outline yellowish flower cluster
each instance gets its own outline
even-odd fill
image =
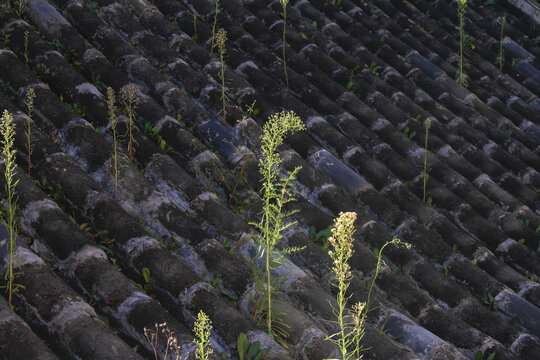
[[[332,270],[336,275],[338,282],[345,280],[351,277],[350,267],[347,262],[353,253],[353,235],[355,231],[355,227],[354,225],[357,215],[355,212],[341,212],[335,221],[332,230],[332,236],[328,239],[334,250],[329,251],[329,254],[334,262],[334,266]]]

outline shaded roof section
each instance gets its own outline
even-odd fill
[[[236,340],[241,331],[270,351],[268,359],[320,359],[337,357],[337,349],[324,338],[336,331],[331,306],[335,290],[330,284],[331,257],[309,235],[328,228],[340,211],[358,211],[350,302],[365,301],[376,267],[378,250],[395,235],[412,245],[412,249],[387,247],[368,319],[365,359],[467,359],[481,351],[498,359],[537,359],[540,352],[540,247],[540,99],[540,35],[534,12],[523,13],[520,8],[539,4],[525,1],[469,2],[465,19],[468,88],[456,83],[459,40],[455,1],[313,0],[291,1],[288,7],[285,51],[288,85],[284,76],[282,7],[279,1],[222,0],[216,26],[227,30],[224,116],[220,59],[211,45],[215,5],[209,0],[141,0],[23,0],[22,13],[1,5],[0,107],[15,114],[19,170],[19,244],[15,258],[23,290],[16,293],[14,314],[0,296],[0,359],[38,358],[127,359],[153,358],[143,330],[165,322],[177,338],[183,357],[195,358],[192,327],[198,312],[203,309],[213,322],[212,344],[218,354],[236,360]],[[289,326],[286,348],[273,340],[252,319],[253,270],[249,260],[256,258],[249,222],[259,218],[258,140],[267,117],[282,110],[295,110],[308,130],[288,137],[281,151],[284,171],[302,166],[296,184],[298,199],[290,206],[298,223],[285,234],[284,245],[307,247],[289,258],[282,272],[285,280],[275,304],[287,314],[283,321]],[[115,182],[112,140],[105,88],[109,87],[125,100],[131,88],[136,99],[133,159],[123,139],[120,175]],[[125,103],[119,102],[119,133],[125,134],[129,121]],[[26,94],[31,87],[36,94],[32,119],[27,118]],[[30,122],[33,151],[29,163],[25,133]],[[425,196],[423,168],[425,160],[430,167]],[[2,267],[7,265],[6,247],[1,245]],[[428,137],[424,122],[430,121]]]

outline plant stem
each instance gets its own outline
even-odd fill
[[[227,127],[226,114],[227,116],[226,105],[226,100],[227,100],[225,92],[225,69],[226,65],[225,62],[224,57],[226,50],[225,43],[227,40],[227,34],[226,29],[220,28],[217,35],[217,39],[216,39],[220,57],[221,66],[221,70],[220,75],[222,83],[221,95],[222,103],[222,114],[223,118],[222,118],[224,126]]]
[[[9,255],[9,262],[8,269],[4,277],[8,282],[7,288],[8,292],[8,301],[9,307],[13,310],[12,300],[13,294],[20,286],[14,285],[15,275],[13,270],[14,266],[14,260],[16,245],[17,232],[15,219],[17,207],[17,200],[15,197],[15,189],[19,180],[15,180],[16,168],[16,151],[14,147],[15,128],[12,115],[5,109],[1,119],[0,130],[3,138],[2,143],[2,157],[4,161],[4,175],[6,183],[5,188],[7,199],[7,214],[2,220],[7,228],[9,235],[8,251]]]
[[[218,14],[219,12],[219,1],[221,0],[216,0],[214,6],[215,4],[215,11],[213,24],[212,29],[211,48],[210,54],[211,56],[213,52],[213,48],[215,47],[215,45],[216,27]]]
[[[26,123],[26,131],[25,129],[26,141],[25,145],[27,152],[27,164],[28,162],[27,169],[29,177],[32,168],[31,157],[33,151],[31,137],[31,131],[32,119],[35,96],[35,91],[32,87],[28,91],[26,98],[27,106],[27,115],[28,117]]]
[[[375,275],[370,285],[370,287],[368,292],[368,296],[365,309],[365,314],[367,314],[370,310],[370,302],[372,290],[377,277],[379,273],[382,262],[382,254],[385,247],[390,244],[393,244],[397,246],[399,245],[403,245],[408,249],[412,248],[411,247],[410,243],[405,243],[400,240],[397,236],[394,236],[392,240],[385,243],[380,250],[378,254],[378,258],[377,262],[376,271]]]
[[[459,54],[458,77],[458,81],[463,87],[467,87],[467,83],[466,76],[464,72],[464,69],[466,61],[464,58],[465,37],[464,30],[464,19],[466,11],[467,0],[457,0],[458,15],[459,27]]]
[[[133,131],[138,130],[135,124],[135,110],[138,104],[138,100],[135,96],[135,89],[134,85],[128,85],[126,92],[121,99],[128,116],[128,127],[127,131],[128,139],[127,150],[129,155],[129,159],[132,161],[134,160],[135,146],[136,141],[133,136]]]
[[[118,146],[117,131],[116,127],[117,125],[115,113],[116,113],[115,98],[115,94],[113,89],[110,86],[107,90],[107,97],[108,101],[109,115],[111,123],[111,127],[113,134],[113,157],[112,155],[114,178],[114,199],[117,200],[118,184]]]
[[[287,71],[286,60],[286,29],[287,15],[286,8],[289,0],[280,0],[283,10],[283,30],[282,51],[282,57],[283,61],[284,75],[286,83],[287,88],[289,88],[289,84]]]

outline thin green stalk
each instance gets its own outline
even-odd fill
[[[138,105],[139,101],[135,96],[135,85],[127,85],[126,93],[122,94],[121,100],[127,113],[128,119],[127,137],[128,137],[127,151],[129,155],[129,160],[134,161],[135,145],[137,142],[135,141],[133,132],[138,129],[135,123],[135,110]]]
[[[16,186],[19,180],[15,180],[16,170],[16,150],[14,146],[15,128],[12,115],[5,109],[1,119],[0,128],[0,132],[3,138],[2,143],[2,156],[4,163],[4,175],[6,183],[5,188],[7,199],[7,207],[5,216],[2,219],[9,233],[7,248],[9,256],[9,263],[8,268],[3,279],[7,280],[8,302],[11,309],[13,309],[12,301],[13,293],[24,286],[13,283],[15,279],[14,266],[14,259],[16,246],[17,230],[16,220],[17,202],[15,195]]]
[[[287,88],[289,88],[289,84],[287,71],[286,60],[286,33],[287,15],[286,8],[289,1],[290,0],[280,0],[283,10],[283,29],[282,50],[282,58],[283,62],[284,74],[285,79]]]
[[[32,87],[28,91],[26,98],[27,108],[27,112],[26,127],[25,132],[26,140],[25,147],[27,151],[27,164],[28,162],[27,168],[29,177],[31,172],[32,167],[31,156],[33,152],[31,133],[32,118],[34,106],[35,95],[35,91]]]
[[[411,249],[411,245],[408,243],[403,242],[396,236],[394,236],[392,240],[388,242],[385,243],[379,251],[378,254],[378,258],[377,263],[376,272],[372,281],[368,292],[368,296],[366,304],[366,310],[365,308],[366,315],[370,310],[370,302],[372,290],[376,280],[380,271],[380,268],[382,264],[382,254],[384,249],[387,245],[392,244],[396,246],[400,245],[404,245],[407,249]]]
[[[460,85],[467,88],[467,77],[465,73],[465,67],[467,67],[467,62],[465,58],[465,44],[464,23],[465,13],[466,15],[467,0],[457,0],[457,7],[459,26],[459,54],[458,75],[457,79]]]
[[[192,40],[195,42],[197,42],[198,38],[197,31],[197,21],[198,15],[196,11],[194,11],[193,14],[193,21],[194,35],[192,36]]]
[[[212,55],[213,51],[213,48],[216,46],[215,41],[216,35],[216,31],[217,19],[219,11],[219,4],[220,0],[216,0],[214,4],[215,7],[215,11],[213,24],[212,29],[212,33],[210,54]]]
[[[113,163],[114,183],[114,197],[117,201],[118,183],[118,174],[119,170],[118,161],[118,147],[117,124],[116,115],[115,94],[113,89],[110,86],[107,90],[107,99],[112,132],[113,132],[113,154],[112,159]]]
[[[227,101],[227,97],[225,93],[225,70],[226,66],[224,57],[226,50],[225,44],[227,40],[227,34],[226,29],[220,28],[218,32],[216,41],[218,46],[221,65],[220,74],[222,85],[221,93],[222,105],[222,118],[223,124],[227,127],[226,115],[227,115],[226,107]]]
[[[428,156],[428,136],[429,130],[431,126],[431,120],[432,119],[428,118],[424,121],[425,132],[425,136],[424,157],[423,180],[423,201],[426,202],[426,197],[427,191],[426,193],[428,178],[429,180],[429,171],[427,158]]]
[[[503,45],[504,35],[504,29],[506,22],[506,18],[504,15],[501,21],[500,43],[499,54],[499,69],[502,71],[504,64],[504,49]]]

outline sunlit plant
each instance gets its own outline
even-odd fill
[[[0,129],[0,133],[2,136],[2,159],[4,162],[4,167],[5,189],[7,202],[5,211],[3,212],[2,220],[8,232],[9,236],[8,241],[6,245],[9,257],[9,261],[8,268],[3,278],[7,281],[8,303],[11,309],[13,309],[12,300],[13,294],[19,289],[25,287],[19,284],[15,284],[15,276],[18,274],[14,272],[14,259],[16,247],[17,231],[16,217],[17,207],[17,198],[15,195],[16,187],[19,181],[18,179],[15,179],[16,173],[16,150],[14,145],[15,127],[12,115],[5,109],[1,118]]]
[[[354,244],[355,222],[358,214],[352,212],[340,213],[338,218],[334,220],[334,225],[331,231],[333,235],[328,239],[332,249],[328,252],[333,261],[333,266],[331,270],[335,276],[335,281],[331,283],[336,287],[338,291],[336,297],[337,307],[333,307],[333,312],[337,319],[336,321],[331,321],[338,324],[340,330],[326,338],[340,348],[341,360],[360,359],[363,357],[362,352],[365,351],[362,342],[365,331],[366,316],[370,310],[371,293],[375,282],[378,276],[380,269],[383,264],[381,257],[385,247],[390,244],[399,245],[404,245],[409,249],[411,244],[403,243],[396,236],[390,241],[385,243],[378,253],[378,260],[375,274],[371,282],[366,302],[359,302],[353,305],[351,310],[347,309],[347,305],[351,295],[346,294],[353,276],[350,266],[348,262],[354,252],[353,248]]]
[[[260,222],[251,224],[257,228],[260,234],[253,236],[259,245],[259,256],[265,258],[265,267],[263,275],[264,283],[258,290],[259,294],[258,308],[256,314],[266,313],[266,329],[269,335],[274,337],[272,323],[275,315],[272,310],[272,295],[276,280],[272,276],[271,271],[284,265],[284,255],[300,250],[299,248],[276,249],[276,245],[283,239],[283,231],[296,223],[285,220],[296,211],[284,212],[284,205],[294,200],[290,185],[295,179],[300,168],[298,167],[283,178],[279,178],[280,166],[282,161],[277,150],[283,143],[285,136],[306,128],[300,119],[293,111],[272,114],[264,125],[261,137],[261,156],[259,162],[259,171],[262,176],[262,184],[261,195],[263,203],[263,208]],[[262,284],[263,282],[256,279],[256,283]]]
[[[355,227],[354,223],[358,214],[351,212],[345,213],[340,213],[338,218],[334,222],[334,226],[331,231],[332,235],[328,240],[333,249],[328,252],[333,261],[332,271],[336,278],[334,285],[338,290],[336,297],[337,303],[337,307],[333,309],[340,331],[328,337],[328,339],[339,347],[341,354],[342,360],[347,360],[354,357],[358,359],[363,348],[361,343],[364,333],[365,314],[364,310],[366,304],[360,302],[354,305],[354,312],[352,317],[352,321],[347,321],[347,304],[350,297],[346,293],[353,275],[348,261],[353,253],[353,247]]]
[[[193,331],[196,337],[195,342],[197,346],[196,355],[197,360],[207,360],[209,356],[213,353],[213,349],[210,346],[210,335],[212,328],[212,323],[209,317],[201,310],[198,314],[197,320],[195,323]]]

